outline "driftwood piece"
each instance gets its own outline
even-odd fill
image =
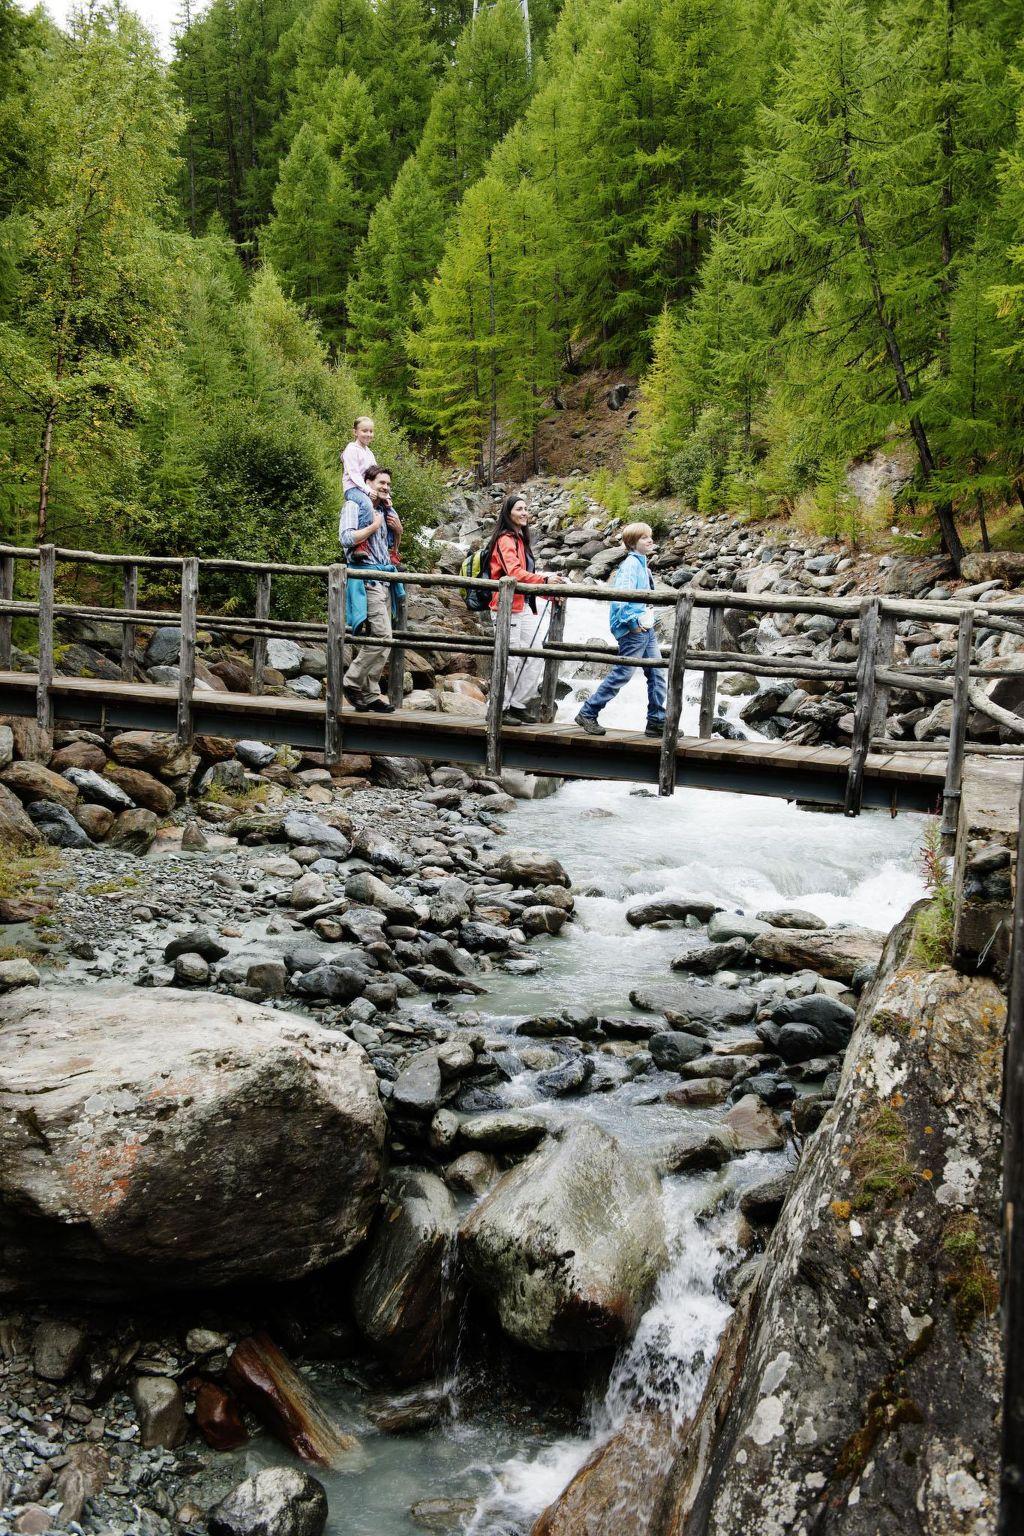
[[[240,1341],[231,1357],[227,1372],[228,1383],[239,1399],[257,1415],[270,1432],[307,1462],[323,1466],[338,1466],[347,1455],[358,1448],[358,1440],[341,1429],[318,1398],[312,1386],[302,1377],[268,1335],[261,1333]]]

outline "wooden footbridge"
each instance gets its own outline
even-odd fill
[[[972,638],[976,624],[1024,637],[1024,616],[994,604],[723,592],[696,588],[649,594],[652,605],[674,611],[671,651],[661,660],[632,659],[625,665],[667,669],[666,725],[660,741],[638,732],[611,731],[598,739],[554,718],[559,668],[565,663],[619,661],[613,647],[564,642],[565,603],[578,598],[610,603],[617,596],[607,587],[561,584],[544,644],[532,650],[510,645],[512,602],[519,588],[509,577],[497,582],[431,573],[374,576],[422,589],[476,586],[499,594],[495,621],[467,634],[411,627],[401,600],[391,642],[345,632],[345,586],[354,568],[104,554],[45,546],[35,550],[0,544],[0,714],[30,715],[46,725],[171,730],[185,743],[198,734],[260,739],[322,750],[331,765],[346,751],[423,758],[500,770],[503,766],[568,777],[608,778],[654,784],[663,795],[682,785],[798,798],[858,813],[862,806],[942,811],[945,834],[956,831],[969,711],[977,708],[1020,737],[1024,721],[990,703],[978,683],[1006,673],[971,663]],[[764,678],[799,677],[856,691],[851,747],[815,747],[786,742],[722,740],[713,731],[718,673],[740,670]],[[859,644],[856,662],[761,655],[723,649],[725,608],[753,614],[818,614],[857,621]],[[402,709],[406,647],[421,651],[479,655],[488,662],[492,684],[485,718]],[[64,676],[55,672],[55,627],[77,619],[122,626],[121,682]],[[327,647],[326,698],[310,700],[265,691],[267,640],[275,636]],[[894,687],[953,702],[949,743],[923,744],[885,738],[889,697]],[[197,636],[201,630],[253,644],[253,681],[250,693],[221,692],[196,684]],[[341,681],[350,647],[389,647],[389,690],[395,714],[357,713],[344,703]],[[957,650],[954,667],[894,663],[896,624],[904,618],[956,626]],[[511,729],[501,723],[501,702],[510,659],[526,656],[544,661],[540,723]],[[178,685],[162,686],[136,681],[135,644],[139,627],[181,626]],[[56,572],[59,566],[103,568],[122,582],[118,606],[57,601]],[[270,617],[274,577],[302,578],[321,587],[326,621],[281,621]],[[199,596],[204,573],[255,581],[254,614],[200,613]],[[139,607],[139,573],[180,578],[180,606],[172,610]],[[39,640],[36,672],[12,671],[12,623],[17,616],[35,622]],[[702,674],[698,736],[679,736],[685,673]],[[18,585],[31,595],[14,597],[17,563],[32,570]],[[696,644],[695,613],[706,610],[703,640]]]

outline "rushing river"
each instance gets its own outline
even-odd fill
[[[488,995],[465,1006],[484,1010],[489,1030],[508,1033],[510,1062],[516,1066],[515,1021],[524,1015],[569,1004],[617,1014],[630,1013],[628,991],[642,981],[665,981],[680,932],[629,928],[624,911],[638,895],[705,895],[746,912],[797,905],[829,920],[888,929],[922,892],[914,855],[921,838],[921,817],[867,813],[856,820],[809,812],[779,800],[683,790],[667,801],[623,784],[579,782],[546,799],[520,802],[506,820],[506,843],[550,851],[567,866],[577,890],[576,921],[543,946],[543,971],[529,978],[496,972],[487,978]],[[672,1177],[663,1184],[671,1261],[637,1334],[582,1417],[567,1425],[565,1412],[546,1415],[505,1381],[480,1379],[480,1364],[452,1372],[452,1419],[419,1435],[391,1438],[374,1432],[366,1417],[366,1393],[359,1379],[322,1381],[347,1425],[363,1436],[364,1454],[354,1470],[328,1478],[331,1536],[407,1536],[423,1528],[408,1513],[419,1500],[459,1500],[461,1529],[471,1536],[521,1536],[589,1454],[640,1403],[664,1408],[680,1422],[698,1402],[729,1307],[720,1281],[733,1256],[734,1193],[779,1167],[784,1154],[748,1154],[715,1173]],[[661,1104],[659,1077],[631,1080],[622,1063],[610,1058],[608,1072],[621,1068],[621,1081],[579,1099],[540,1102],[527,1069],[514,1070],[504,1092],[508,1105],[529,1105],[555,1119],[588,1114],[642,1153],[671,1133],[716,1120],[719,1109],[684,1110]],[[604,716],[606,724],[642,728],[645,688],[634,678]],[[567,639],[606,634],[604,606],[578,603],[570,608]],[[551,1377],[573,1379],[580,1371],[570,1357],[552,1361]],[[684,728],[696,725],[696,679],[687,688]],[[575,695],[563,701],[559,713],[570,720],[579,705]]]

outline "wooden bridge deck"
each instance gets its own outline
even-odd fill
[[[850,759],[848,749],[763,741],[727,741],[715,738],[681,738],[676,757],[677,785],[794,798],[830,805],[843,805]],[[557,722],[502,731],[503,761],[506,767],[561,776],[658,784],[660,740],[637,732],[610,731],[602,738],[591,737],[569,723]],[[442,760],[481,768],[487,759],[486,720],[431,712],[398,710],[388,715],[342,709],[344,750],[351,753],[374,753]],[[284,696],[238,694],[197,688],[191,705],[195,733],[291,744],[298,748],[322,750],[325,733],[325,703]],[[55,725],[175,731],[178,694],[174,687],[55,676],[49,688]],[[941,802],[946,768],[946,751],[932,753],[867,754],[864,771],[864,805],[933,812]],[[0,670],[0,714],[35,716],[37,678],[32,674]]]

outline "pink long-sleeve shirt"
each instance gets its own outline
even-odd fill
[[[343,464],[343,491],[358,489],[368,494],[368,489],[364,478],[366,470],[377,462],[371,448],[362,446],[357,440],[353,440],[345,447],[342,458]]]

